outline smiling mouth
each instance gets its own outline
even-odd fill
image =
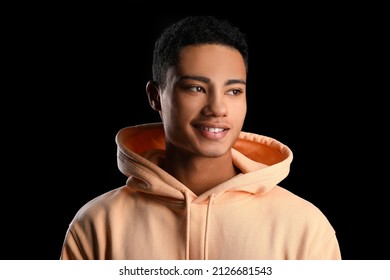
[[[197,129],[207,131],[213,133],[219,133],[227,130],[228,129],[221,128],[211,127],[197,126]]]

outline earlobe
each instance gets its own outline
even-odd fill
[[[160,90],[158,84],[154,81],[148,81],[146,85],[146,92],[148,97],[149,103],[152,108],[157,111],[161,111],[160,97],[159,92]]]

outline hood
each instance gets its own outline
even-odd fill
[[[287,177],[293,157],[291,150],[285,145],[272,138],[253,133],[241,132],[238,139],[232,149],[233,164],[240,169],[242,173],[204,193],[198,196],[160,167],[165,159],[165,137],[162,123],[150,123],[127,127],[120,130],[116,135],[117,153],[117,161],[119,170],[128,177],[127,184],[130,188],[162,197],[169,200],[184,200],[190,198],[194,202],[206,201],[212,194],[215,199],[222,195],[232,191],[241,191],[256,194],[264,193],[268,191]]]

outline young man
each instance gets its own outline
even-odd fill
[[[293,156],[290,149],[278,141],[269,137],[241,131],[246,113],[246,87],[248,64],[248,50],[244,34],[227,22],[206,16],[184,18],[164,31],[155,44],[153,60],[153,80],[147,83],[146,90],[151,107],[160,113],[162,122],[123,128],[116,136],[119,170],[129,177],[126,184],[94,199],[81,208],[71,223],[63,245],[61,259],[275,259],[341,259],[338,242],[333,228],[321,211],[310,203],[277,185],[288,175]]]

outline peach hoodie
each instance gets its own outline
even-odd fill
[[[251,133],[242,132],[232,151],[234,163],[243,173],[198,196],[160,167],[164,157],[165,141],[161,122],[124,128],[116,135],[118,166],[121,172],[128,176],[126,185],[112,190],[86,203],[78,212],[71,223],[65,237],[60,259],[197,259],[267,259],[271,260],[290,259],[341,259],[339,245],[333,228],[321,211],[312,204],[277,185],[288,175],[293,156],[291,150],[286,146],[272,138]]]

